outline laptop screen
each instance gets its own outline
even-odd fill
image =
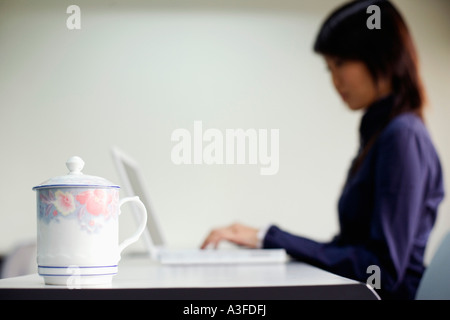
[[[115,162],[122,184],[122,186],[127,196],[138,196],[145,206],[147,210],[147,228],[153,245],[157,246],[161,246],[165,245],[163,236],[157,220],[150,200],[149,193],[145,185],[143,177],[137,162],[116,147],[113,147],[112,151]],[[133,212],[138,210],[137,206],[131,202]]]

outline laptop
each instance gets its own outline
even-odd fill
[[[287,261],[287,255],[285,249],[247,249],[243,248],[203,249],[197,248],[187,249],[169,248],[157,213],[152,205],[148,190],[139,165],[132,157],[116,146],[112,146],[111,149],[113,160],[118,173],[122,188],[127,196],[138,196],[145,206],[148,214],[147,223],[147,227],[142,236],[151,258],[163,264],[216,264],[239,263],[283,263]],[[137,220],[139,216],[138,208],[133,204],[130,206]]]

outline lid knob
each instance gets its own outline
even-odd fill
[[[68,173],[71,175],[80,175],[82,174],[81,170],[83,169],[85,163],[84,162],[81,158],[77,156],[72,156],[74,157],[70,157],[66,162],[66,165],[70,172]]]

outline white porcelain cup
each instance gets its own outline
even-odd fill
[[[138,197],[127,197],[119,200],[119,187],[102,178],[83,175],[80,168],[84,163],[80,164],[80,158],[74,157],[67,162],[70,171],[68,175],[51,179],[33,189],[37,191],[37,253],[38,273],[43,277],[46,284],[73,286],[109,284],[118,272],[118,264],[123,250],[128,246],[139,239],[146,226],[147,212],[145,207]],[[128,238],[119,244],[119,218],[121,205],[131,202],[138,207],[140,215],[136,231]]]

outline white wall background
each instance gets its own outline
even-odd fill
[[[153,200],[170,244],[176,246],[198,246],[211,228],[237,221],[257,226],[273,222],[290,231],[320,240],[328,240],[338,231],[336,205],[347,169],[357,147],[357,131],[361,114],[348,111],[335,93],[322,59],[313,53],[312,45],[320,25],[328,12],[344,1],[247,0],[66,1],[0,0],[0,254],[5,254],[21,241],[36,237],[35,193],[30,189],[48,178],[67,173],[65,162],[68,157],[79,154],[85,161],[84,173],[103,177],[120,184],[109,150],[110,145],[118,145],[141,163]],[[415,36],[422,63],[422,70],[429,96],[428,125],[442,159],[446,176],[446,188],[450,190],[449,100],[450,6],[448,1],[396,0]],[[171,132],[178,128],[193,129],[193,120],[202,120],[204,128],[280,129],[280,170],[276,176],[261,176],[257,165],[175,166],[171,160]],[[450,202],[447,198],[441,207],[437,226],[431,237],[427,258],[431,255],[444,231],[450,229]],[[81,30],[66,29],[66,9],[71,3],[81,6]],[[133,230],[134,222],[130,215],[121,217],[121,238]]]

